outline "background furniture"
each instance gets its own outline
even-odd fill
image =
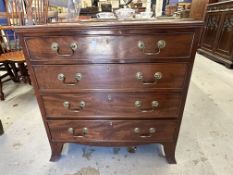
[[[0,92],[1,100],[4,100],[5,98],[3,91],[3,83],[8,82],[6,81],[12,80],[15,82],[19,82],[21,78],[26,84],[26,82],[30,82],[30,79],[26,69],[24,56],[20,46],[19,45],[19,40],[15,34],[13,28],[13,26],[17,25],[21,25],[24,23],[23,14],[21,10],[20,12],[19,6],[14,5],[10,5],[16,8],[11,8],[11,12],[10,13],[6,12],[1,12],[0,15],[0,19],[5,19],[6,23],[4,26],[0,26],[0,64],[2,64],[2,71],[6,72],[0,76]],[[7,11],[8,9],[8,4],[6,7]]]
[[[18,82],[18,81],[12,71],[10,66],[6,60],[2,61],[1,60],[0,58],[0,100],[4,100],[5,98],[3,91],[3,83],[7,82],[8,81],[12,80],[16,82]]]
[[[46,24],[48,21],[48,0],[24,0],[25,11],[26,15],[26,19],[27,24],[33,25]]]
[[[203,26],[202,22],[187,21],[158,21],[145,22],[141,21],[135,22],[103,22],[94,23],[90,22],[74,23],[64,25],[56,24],[18,28],[17,32],[20,36],[28,63],[29,69],[50,143],[52,151],[51,162],[59,158],[64,143],[71,142],[94,145],[115,146],[133,146],[141,144],[158,143],[163,145],[168,163],[176,163],[175,156],[175,150],[193,64],[199,38],[200,30]]]
[[[233,63],[233,1],[228,1],[224,2],[215,3],[208,5],[207,14],[205,20],[205,26],[203,31],[202,38],[200,45],[199,53],[200,53],[213,60],[224,64],[228,68],[232,67]]]
[[[190,14],[190,18],[192,18],[198,20],[203,20],[205,19],[206,9],[209,2],[209,0],[192,0],[191,10]]]
[[[219,2],[219,0],[209,0],[209,3],[215,3]]]
[[[5,20],[4,26],[0,26],[0,62],[2,65],[2,72],[4,68],[6,72],[0,78],[0,90],[1,100],[5,99],[3,91],[3,83],[10,80],[17,82],[21,80],[25,83],[31,84],[23,52],[19,42],[18,36],[16,35],[14,30],[15,26],[21,26],[26,24],[43,24],[47,23],[48,19],[48,0],[29,0],[25,1],[24,0],[25,4],[20,1],[15,0],[9,1],[10,0],[5,0],[5,8],[6,12],[0,12],[0,18]],[[7,78],[5,77],[10,76],[10,78],[2,80],[3,78]]]
[[[8,23],[4,26],[0,26],[0,62],[4,67],[6,71],[0,78],[0,88],[1,100],[4,100],[5,98],[3,91],[3,83],[7,81],[12,80],[15,82],[20,82],[18,81],[22,80],[26,83],[30,83],[30,80],[26,66],[25,59],[24,55],[20,46],[18,37],[17,36],[14,31],[14,26],[22,25],[24,20],[21,12],[19,9],[11,9],[11,13],[5,12],[1,12],[1,14],[0,18],[5,19]],[[5,79],[8,75],[11,78]],[[13,6],[17,8],[19,7],[15,6]]]

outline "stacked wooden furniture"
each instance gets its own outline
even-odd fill
[[[233,63],[233,1],[223,1],[225,2],[213,3],[208,5],[207,12],[205,20],[205,26],[203,31],[202,38],[200,45],[201,47],[199,50],[200,53],[213,60],[222,63],[227,67],[232,67]]]
[[[168,163],[175,163],[175,149],[182,117],[192,69],[194,59],[197,47],[202,22],[188,21],[178,21],[168,22],[164,21],[134,22],[85,22],[74,24],[53,24],[29,27],[22,27],[17,29],[18,34],[20,35],[39,105],[52,150],[51,160],[55,161],[59,158],[64,143],[71,142],[84,144],[110,146],[133,146],[141,144],[162,143]]]

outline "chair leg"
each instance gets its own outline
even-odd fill
[[[12,68],[13,73],[15,77],[15,82],[20,82],[20,79],[18,74],[18,70],[16,66],[16,63],[15,62],[11,62],[10,64]]]
[[[12,71],[10,67],[10,65],[11,63],[4,63],[4,65],[9,76],[10,76],[10,77],[14,82],[19,82],[19,79],[14,74]],[[15,71],[16,70],[16,67],[14,66]],[[12,66],[11,66],[12,67]],[[12,69],[13,69],[13,68]]]
[[[3,100],[1,101],[5,100],[3,91],[3,87],[1,86],[3,86],[1,78],[0,79],[0,100]]]
[[[28,83],[31,84],[31,81],[29,76],[28,71],[24,63],[25,62],[22,62],[18,63],[20,73],[21,73],[22,78],[24,82],[24,83]]]
[[[0,135],[3,135],[4,132],[3,127],[1,120],[0,121]]]

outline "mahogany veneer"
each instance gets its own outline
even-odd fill
[[[98,120],[94,121],[86,120],[73,121],[69,120],[61,120],[57,121],[49,120],[48,123],[52,136],[52,140],[60,142],[62,141],[69,142],[91,142],[89,143],[96,142],[121,142],[124,146],[123,142],[133,142],[137,141],[146,142],[150,142],[148,143],[159,141],[174,141],[174,133],[177,125],[177,121],[173,120],[157,120],[159,121],[153,120],[127,120],[129,121],[123,120]],[[75,128],[74,135],[70,135],[66,130],[70,127]],[[81,129],[86,127],[88,128],[88,132],[84,137]],[[155,133],[153,134],[148,134],[148,130],[151,128],[156,128]],[[140,132],[137,134],[134,133],[135,128],[139,128]]]
[[[62,57],[50,50],[52,42],[57,42],[62,47],[58,50],[60,54],[65,54],[70,55],[65,58],[68,59],[74,59],[78,62],[81,60],[91,60],[100,59],[100,61],[103,59],[122,59],[126,60],[131,59],[143,59],[148,56],[146,56],[138,49],[137,44],[138,41],[143,40],[147,49],[152,51],[157,41],[161,40],[166,40],[167,44],[163,51],[156,58],[161,58],[168,57],[173,58],[180,57],[189,58],[192,50],[193,33],[191,32],[178,33],[174,32],[172,35],[168,32],[164,31],[164,32],[147,31],[152,35],[148,35],[137,33],[132,34],[134,35],[127,34],[128,32],[124,35],[121,35],[121,31],[117,31],[118,37],[109,35],[105,36],[100,35],[96,36],[78,36],[49,36],[38,38],[33,37],[25,38],[25,42],[29,50],[29,52],[33,60],[46,60],[51,59],[58,60]],[[78,41],[78,47],[75,53],[71,55],[70,46],[70,44],[75,41]],[[172,50],[176,50],[176,52],[171,52]],[[36,45],[38,47],[33,47]]]
[[[200,33],[202,22],[188,21],[154,21],[142,22],[83,22],[76,24],[62,24],[18,27],[17,32],[20,36],[35,90],[52,151],[51,162],[59,158],[64,143],[70,142],[94,145],[113,146],[135,146],[140,144],[159,143],[163,145],[168,163],[176,163],[175,156],[175,149],[190,79],[192,68]]]
[[[77,91],[81,89],[121,89],[144,88],[157,88],[155,89],[170,88],[179,89],[183,88],[187,73],[188,65],[183,63],[177,64],[153,64],[99,64],[77,65],[72,65],[62,66],[64,65],[54,66],[49,65],[47,66],[40,65],[38,66],[34,66],[34,70],[37,80],[39,88],[47,90],[51,89],[68,90],[72,89]],[[157,72],[161,72],[163,77],[154,83],[150,84],[143,84],[141,80],[137,80],[136,75],[139,71],[143,74],[145,81],[154,81],[154,74]],[[65,83],[76,84],[74,85],[68,85],[57,79],[58,74],[62,73],[65,77]],[[80,73],[82,76],[80,81],[75,80],[76,73]]]
[[[43,101],[45,108],[46,116],[50,118],[81,119],[90,118],[94,119],[101,118],[114,118],[112,119],[127,118],[132,119],[136,118],[140,119],[149,118],[178,118],[181,103],[181,99],[182,95],[178,93],[174,93],[166,94],[150,92],[140,92],[135,93],[125,92],[86,92],[81,93],[69,94],[59,94],[46,96],[42,96]],[[142,111],[135,107],[135,101],[142,101],[141,109],[150,109],[153,101],[157,101],[160,104],[156,107],[154,112],[145,112],[142,116]],[[64,108],[63,103],[67,101],[70,105],[69,109]],[[81,101],[85,101],[85,107],[79,111]]]

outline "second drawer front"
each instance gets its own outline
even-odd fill
[[[118,64],[110,65],[112,64],[100,65],[78,65],[56,66],[34,66],[34,69],[39,87],[41,89],[71,89],[75,90],[82,89],[115,89],[138,88],[182,88],[184,83],[188,66],[184,63],[176,64],[164,64],[159,64]]]
[[[59,94],[47,96],[42,96],[43,101],[47,117],[52,118],[63,118],[76,119],[80,118],[84,119],[91,118],[131,118],[177,118],[179,114],[181,101],[181,94],[169,94],[147,93],[107,93],[97,92],[95,93],[66,94]]]
[[[92,142],[97,142],[101,141],[110,142],[118,141],[123,142],[141,142],[168,141],[172,141],[174,138],[174,133],[177,126],[177,122],[170,120],[163,121],[163,120],[156,121],[152,120],[96,120],[98,121],[86,120],[54,120],[52,121],[48,121],[48,125],[50,129],[51,134],[54,141]]]

